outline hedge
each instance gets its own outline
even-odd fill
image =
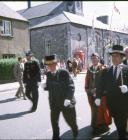
[[[10,81],[14,80],[13,69],[15,64],[17,63],[17,59],[12,58],[10,59],[0,59],[0,81]]]

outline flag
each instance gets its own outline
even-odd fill
[[[118,8],[116,6],[114,2],[114,11],[119,14],[120,14],[120,12]]]

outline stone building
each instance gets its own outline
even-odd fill
[[[87,62],[86,60],[89,59],[90,54],[93,52],[97,52],[106,59],[106,62],[108,62],[108,55],[107,53],[110,45],[118,43],[118,44],[127,45],[128,43],[128,37],[127,33],[123,32],[109,30],[109,26],[97,20],[95,20],[95,24],[96,25],[92,26],[92,19],[84,17],[82,1],[65,1],[59,2],[50,2],[49,3],[33,7],[29,5],[28,9],[26,9],[18,11],[21,15],[28,19],[30,23],[30,46],[36,57],[41,61],[41,60],[45,55],[49,55],[55,53],[57,54],[60,59],[66,59],[69,57],[73,57],[74,53],[78,50],[82,50],[85,54],[85,58],[84,61]]]
[[[27,19],[26,19],[22,16],[16,12],[11,9],[7,6],[1,2],[0,3],[0,58],[7,58],[16,57],[20,55],[23,55],[26,50],[30,49],[29,36],[29,31],[28,26],[29,28],[29,23]]]

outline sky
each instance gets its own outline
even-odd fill
[[[112,25],[112,26],[117,27],[123,27],[124,25],[128,26],[128,1],[87,1],[83,1],[83,7],[84,15],[85,17],[89,17],[91,18],[96,17],[102,15],[108,15],[110,16],[109,20],[109,23],[113,24]],[[16,11],[19,10],[26,8],[27,8],[27,1],[0,1],[3,2],[12,9]],[[49,2],[50,1],[31,1],[31,6],[34,6],[42,4]],[[119,10],[120,14],[115,11],[114,9],[114,5],[113,3],[115,2],[115,5],[118,10]]]

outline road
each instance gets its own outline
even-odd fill
[[[48,100],[48,92],[43,90],[42,86],[39,87],[39,99],[37,111],[33,113],[28,113],[31,107],[31,103],[29,100],[17,99],[15,98],[16,88],[18,87],[18,83],[17,82],[15,83],[10,83],[5,85],[0,85],[0,139],[51,139],[52,137],[52,132],[50,120],[50,112]],[[78,74],[78,75],[74,80],[76,89],[75,92],[76,101],[77,121],[79,129],[79,132],[78,139],[101,139],[100,137],[93,138],[91,134],[92,130],[90,126],[90,109],[85,91],[84,90],[85,75],[83,72],[82,74]],[[66,123],[61,113],[59,122],[61,138],[64,139],[72,139],[72,133],[69,126]],[[115,130],[115,126],[112,122],[112,125],[110,125],[110,133],[102,136],[102,139],[109,138],[114,139],[118,138],[117,137],[117,133]],[[45,79],[43,79],[41,83],[45,83]]]

